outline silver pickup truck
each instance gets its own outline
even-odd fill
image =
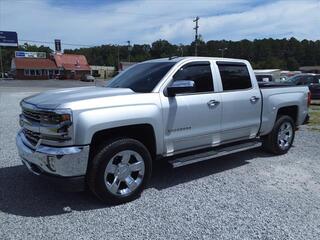
[[[298,126],[304,123],[308,114],[310,95],[307,87],[266,84],[259,86],[251,66],[247,60],[201,57],[185,57],[183,58],[167,58],[148,61],[137,64],[118,75],[105,86],[97,87],[83,87],[49,91],[25,98],[21,102],[22,113],[20,117],[21,130],[17,133],[16,142],[19,153],[25,166],[36,175],[41,175],[56,179],[66,185],[70,182],[87,186],[97,197],[106,202],[121,203],[132,200],[140,195],[151,175],[154,160],[167,161],[176,167],[262,146],[266,150],[274,154],[284,154],[290,149]]]

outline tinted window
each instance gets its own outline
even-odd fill
[[[250,76],[247,68],[246,65],[238,64],[240,65],[222,64],[218,64],[219,69],[221,77],[223,88],[223,90],[230,90],[247,89],[252,87],[251,82]]]
[[[320,75],[316,75],[318,76],[315,76],[314,81],[313,83],[318,84],[320,84]]]
[[[291,82],[292,82],[296,85],[304,85],[308,83],[308,81],[312,81],[313,77],[312,76],[304,75],[297,75],[292,77],[291,77],[287,80]]]
[[[119,88],[129,88],[135,92],[139,92],[146,93],[151,92],[159,82],[175,63],[176,62],[160,62],[156,63],[143,63],[135,65],[116,76],[106,87]]]
[[[319,83],[319,77],[317,76],[309,76],[307,79],[307,84],[313,84],[311,83],[315,84]]]
[[[211,71],[210,64],[209,62],[202,62],[200,63],[193,63],[187,64],[185,65],[176,72],[173,78],[174,81],[181,80],[191,80],[195,82],[195,92],[208,92],[213,91],[214,87],[213,86],[213,80]]]

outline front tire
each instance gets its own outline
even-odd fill
[[[295,125],[293,119],[289,116],[284,115],[286,116],[280,116],[276,121],[272,131],[266,136],[263,139],[263,147],[265,150],[274,154],[279,155],[287,153],[288,151],[291,147],[294,140],[295,134]]]
[[[130,201],[139,197],[151,175],[152,167],[152,160],[149,152],[145,146],[140,142],[134,139],[126,138],[121,138],[110,141],[102,146],[93,157],[91,166],[88,172],[88,184],[90,189],[98,198],[107,203],[116,204],[124,203]]]

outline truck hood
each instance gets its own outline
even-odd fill
[[[94,86],[92,87],[83,87],[71,88],[52,90],[46,91],[23,99],[24,102],[31,104],[39,108],[52,109],[56,109],[61,105],[67,103],[73,102],[86,99],[90,99],[103,97],[124,95],[135,94],[131,89],[123,88],[116,88],[98,87]]]

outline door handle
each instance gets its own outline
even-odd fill
[[[211,100],[206,104],[210,107],[208,108],[212,108],[218,105],[220,102],[216,100]]]
[[[252,103],[256,103],[260,98],[256,96],[252,96],[250,99],[251,104]]]

